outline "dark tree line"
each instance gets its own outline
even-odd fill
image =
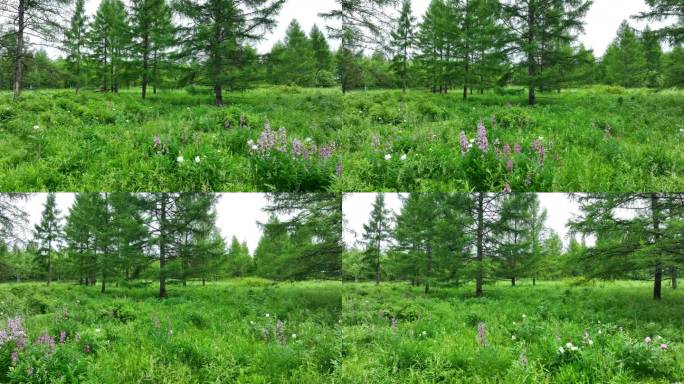
[[[27,280],[44,279],[49,286],[53,281],[77,281],[82,285],[98,285],[103,293],[110,284],[155,279],[159,282],[159,297],[167,297],[168,281],[184,285],[190,280],[205,281],[231,277],[256,276],[277,280],[338,279],[341,272],[341,196],[337,194],[275,194],[270,197],[271,203],[264,209],[272,213],[271,220],[265,224],[262,236],[253,256],[245,244],[232,237],[230,244],[226,243],[215,223],[217,195],[194,193],[78,193],[68,212],[59,212],[54,194],[48,194],[39,223],[35,227],[30,240],[22,242],[10,237],[8,233],[22,224],[18,201],[22,196],[0,195],[0,280]]]
[[[325,34],[315,25],[307,36],[294,19],[282,42],[276,44],[270,53],[260,56],[251,45],[259,41],[276,26],[276,18],[286,0],[211,0],[207,1],[185,0],[134,0],[127,4],[120,0],[102,0],[92,18],[85,14],[84,0],[46,0],[13,0],[1,4],[0,14],[0,68],[13,69],[0,73],[0,84],[11,84],[16,98],[24,87],[72,87],[78,92],[83,86],[116,93],[121,87],[140,86],[141,98],[147,98],[149,86],[154,94],[160,86],[172,87],[193,84],[207,85],[213,87],[216,106],[223,105],[222,89],[243,89],[253,84],[264,83],[309,86],[332,86],[337,84],[339,74],[335,71],[336,55],[331,49]],[[43,45],[61,49],[63,57],[52,60],[41,50]]]
[[[653,281],[653,298],[661,299],[663,281],[670,280],[672,288],[676,288],[678,275],[684,266],[684,198],[681,194],[642,193],[628,194],[579,194],[574,197],[580,204],[580,214],[568,224],[573,235],[566,248],[556,232],[545,227],[546,211],[540,207],[538,196],[532,193],[493,194],[481,193],[413,193],[403,199],[401,210],[394,216],[387,210],[381,197],[375,200],[369,220],[364,229],[361,247],[346,251],[344,259],[344,278],[358,281],[368,279],[380,284],[382,280],[407,281],[414,285],[423,285],[427,294],[434,282],[451,285],[474,282],[474,296],[483,296],[486,284],[506,279],[513,287],[523,278],[531,280],[533,286],[540,279],[574,278],[579,279],[624,279]],[[585,241],[589,237],[595,238],[595,245],[587,245]]]
[[[351,11],[340,14],[346,22],[340,32],[351,35],[340,48],[347,52],[343,85],[344,90],[373,87],[426,87],[437,93],[446,93],[455,88],[461,88],[465,99],[476,90],[483,92],[488,89],[502,90],[506,85],[522,85],[528,89],[528,104],[536,104],[537,92],[558,91],[565,87],[595,84],[613,84],[628,87],[682,87],[683,60],[682,7],[679,1],[648,1],[653,10],[634,16],[641,19],[658,20],[674,16],[677,21],[674,25],[655,31],[636,31],[625,21],[617,32],[616,38],[601,59],[576,41],[583,29],[584,19],[593,2],[586,0],[433,0],[418,22],[412,15],[410,1],[404,1],[395,20],[389,23],[353,15],[382,14],[388,13],[397,2],[378,2],[370,1],[350,2]],[[661,42],[666,39],[672,44],[672,52],[662,52]]]

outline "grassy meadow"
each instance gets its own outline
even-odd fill
[[[486,287],[484,298],[473,298],[473,287],[450,288],[440,287],[425,295],[420,288],[401,283],[384,283],[377,287],[372,284],[345,284],[342,321],[343,330],[342,349],[345,359],[339,375],[343,383],[656,383],[684,382],[684,292],[667,290],[661,302],[652,301],[649,284],[631,282],[599,283],[588,285],[554,282],[542,282],[533,287],[529,281],[518,286],[512,288],[504,283]]]
[[[332,282],[310,282],[273,284],[269,281],[252,278],[214,283],[170,286],[168,299],[161,301],[156,298],[156,284],[127,287],[111,287],[106,294],[101,294],[98,287],[86,287],[63,283],[47,287],[41,283],[0,284],[0,330],[5,330],[7,318],[21,317],[21,326],[27,334],[25,348],[14,358],[8,348],[0,349],[0,383],[328,383],[340,355],[337,330],[341,307],[340,284]]]
[[[684,92],[635,90],[604,86],[540,94],[539,106],[526,107],[524,94],[505,90],[505,94],[476,94],[464,102],[459,93],[436,95],[418,90],[353,92],[344,97],[336,89],[312,89],[280,86],[226,93],[226,108],[213,108],[211,91],[203,88],[163,91],[142,101],[136,88],[118,94],[63,91],[28,91],[16,103],[7,92],[0,95],[0,191],[68,190],[73,191],[125,190],[130,191],[313,191],[446,190],[583,191],[675,191],[684,189]],[[478,137],[478,121],[482,123],[485,146]],[[267,120],[271,129],[264,131]]]

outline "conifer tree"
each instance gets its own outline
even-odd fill
[[[246,42],[260,40],[264,33],[271,30],[276,24],[275,18],[286,0],[210,0],[206,1],[188,0],[179,0],[176,4],[177,11],[190,22],[180,28],[183,45],[183,52],[187,57],[201,58],[203,67],[214,88],[215,104],[218,108],[223,106],[223,86],[230,83],[229,71],[234,68],[238,68],[244,64],[249,52],[244,46]]]
[[[643,86],[646,79],[647,63],[643,47],[639,40],[635,30],[629,26],[629,24],[624,20],[618,31],[616,38],[607,49],[602,61],[602,66],[604,67],[606,80],[608,83],[621,85],[625,87],[636,87]]]
[[[366,245],[366,263],[372,266],[374,273],[376,285],[380,285],[381,275],[381,257],[384,243],[390,238],[391,212],[385,206],[383,193],[377,193],[372,208],[371,214],[368,223],[363,226],[364,230],[363,239]]]
[[[536,102],[536,91],[542,84],[541,80],[543,72],[547,64],[542,59],[548,56],[554,42],[573,42],[577,37],[573,34],[583,30],[583,19],[593,1],[583,0],[567,0],[563,1],[549,0],[514,0],[502,4],[504,19],[507,26],[510,39],[510,54],[515,55],[521,55],[523,58],[520,63],[526,70],[526,82],[528,86],[528,104],[533,106]]]
[[[402,6],[401,13],[395,30],[391,32],[391,46],[394,53],[393,58],[393,68],[395,72],[401,80],[402,87],[402,91],[406,92],[408,86],[409,64],[414,43],[414,30],[415,18],[412,13],[410,0],[404,0]]]
[[[70,23],[70,27],[66,32],[66,38],[64,43],[67,53],[66,59],[69,71],[73,77],[73,83],[75,88],[75,92],[78,93],[83,84],[84,73],[83,69],[85,56],[85,50],[87,42],[87,18],[84,7],[86,0],[76,0],[75,10]]]
[[[38,256],[45,265],[47,274],[47,285],[49,286],[53,278],[53,256],[59,247],[59,244],[62,237],[62,228],[61,224],[60,211],[56,206],[56,197],[54,193],[49,193],[44,204],[40,222],[35,225],[34,234],[34,238],[38,245]]]

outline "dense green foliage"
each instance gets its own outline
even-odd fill
[[[551,382],[557,383],[600,382],[629,383],[670,383],[684,380],[684,365],[681,358],[684,342],[681,332],[684,311],[682,291],[669,291],[660,303],[650,300],[646,286],[639,283],[624,282],[577,285],[570,282],[540,283],[535,288],[526,281],[524,286],[512,287],[495,285],[487,288],[489,297],[477,299],[471,296],[472,287],[436,287],[427,296],[419,289],[396,283],[375,287],[368,284],[349,284],[344,291],[342,319],[342,345],[345,357],[341,372],[342,382],[405,383],[447,382],[452,383],[497,383],[506,382],[529,383]]]
[[[12,103],[8,94],[1,96],[7,104],[0,109],[0,168],[3,174],[0,191],[58,190],[85,191],[116,190],[207,190],[238,191],[261,190],[298,191],[326,190],[343,191],[382,190],[503,190],[507,184],[515,191],[590,191],[681,190],[684,166],[681,145],[684,135],[681,92],[673,91],[624,90],[618,87],[599,87],[538,95],[540,105],[532,109],[524,107],[524,98],[510,89],[474,96],[464,103],[458,95],[434,95],[424,92],[375,91],[367,93],[350,93],[343,101],[336,91],[278,87],[231,94],[228,98],[231,108],[213,109],[209,90],[192,88],[185,91],[166,91],[142,102],[133,91],[114,94],[36,92]],[[490,150],[461,152],[460,131],[470,140],[475,138],[480,118],[486,128]],[[506,170],[507,162],[495,154],[506,144],[512,147],[518,142],[522,147],[521,153],[513,153],[513,171]],[[264,143],[281,140],[287,152],[257,144],[263,135]],[[544,148],[544,162],[534,144],[537,139]]]
[[[26,346],[17,353],[16,362],[12,362],[11,352],[17,351],[16,339],[6,342],[0,336],[0,381],[4,383],[49,383],[57,381],[87,383],[172,383],[227,382],[259,383],[268,382],[293,383],[326,383],[340,360],[340,346],[335,328],[341,312],[340,283],[309,282],[293,284],[274,284],[266,280],[248,278],[208,284],[204,286],[192,285],[185,287],[170,285],[170,299],[161,302],[155,298],[155,288],[142,281],[110,289],[105,295],[94,287],[54,284],[49,288],[32,283],[0,285],[0,332],[6,329],[6,317],[21,316]]]

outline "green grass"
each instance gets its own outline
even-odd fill
[[[114,190],[139,191],[305,191],[317,190],[350,191],[407,190],[418,191],[502,190],[508,186],[517,191],[678,191],[684,189],[684,91],[624,90],[610,86],[541,94],[538,107],[526,107],[524,95],[487,93],[463,102],[459,94],[439,95],[413,90],[405,95],[400,91],[353,92],[344,97],[335,89],[304,89],[293,87],[270,87],[225,94],[226,108],[216,109],[208,89],[164,91],[142,102],[135,88],[116,94],[62,91],[28,91],[15,103],[7,92],[0,95],[0,191],[91,191]],[[254,152],[247,143],[251,140],[258,141],[267,118],[274,130],[285,127],[287,151]],[[489,149],[485,152],[474,149],[462,155],[458,138],[462,130],[469,140],[475,138],[479,119],[486,125]],[[336,147],[331,157],[312,156],[307,160],[292,154],[294,139],[304,142],[310,152],[332,143]],[[507,169],[508,156],[498,156],[495,149],[521,144],[521,153],[510,156],[512,169]],[[534,139],[544,146],[544,162],[533,146]],[[162,143],[154,145],[158,134]]]
[[[684,381],[684,292],[667,290],[661,303],[650,299],[651,289],[647,283],[622,282],[577,286],[568,283],[546,282],[535,286],[527,285],[512,287],[502,284],[486,287],[484,298],[472,298],[473,287],[449,288],[440,286],[426,296],[420,288],[398,283],[384,283],[378,288],[371,284],[345,284],[342,319],[344,364],[338,375],[344,383],[368,382],[377,383],[670,383]],[[482,345],[478,338],[478,326],[484,324],[486,344]],[[575,351],[568,351],[567,342],[579,348]],[[660,350],[660,343],[668,343],[668,350]],[[651,345],[643,342],[648,335],[653,339]],[[395,330],[391,325],[391,317],[397,318]],[[562,345],[566,351],[561,354],[559,349]]]
[[[344,164],[349,171],[345,181],[350,189],[377,190],[502,190],[507,184],[517,191],[674,191],[684,189],[684,91],[673,91],[623,90],[619,88],[595,87],[581,90],[564,90],[561,94],[543,93],[536,107],[527,107],[525,95],[474,95],[466,102],[458,92],[446,95],[417,91],[380,91],[351,93],[344,102],[347,124],[354,127],[354,140],[343,141],[343,147],[366,154]],[[461,155],[459,137],[462,130],[470,140],[476,136],[477,124],[481,118],[486,126],[490,148],[498,140],[500,150],[504,144],[522,144],[522,154],[513,157],[514,169],[510,173],[505,167],[505,161],[494,156]],[[537,155],[531,147],[534,140],[540,137],[546,151],[544,166],[539,166]],[[386,154],[392,154],[391,161],[383,161]],[[402,154],[408,155],[405,161],[399,160]]]
[[[285,283],[274,285],[262,280],[246,279],[183,287],[173,284],[169,290],[169,299],[162,301],[155,299],[156,287],[112,288],[105,294],[100,293],[98,287],[84,287],[71,284],[56,284],[49,288],[37,283],[7,284],[0,285],[0,329],[5,328],[5,319],[16,314],[23,315],[30,342],[28,347],[20,354],[17,366],[9,373],[5,370],[11,363],[10,352],[0,346],[0,383],[35,382],[100,383],[325,383],[333,371],[340,354],[336,329],[341,309],[340,283],[321,282]],[[35,341],[45,330],[57,340],[54,352],[48,353],[46,346],[36,346]],[[276,340],[276,318],[284,322],[283,341]],[[60,331],[66,331],[66,343],[59,344]],[[28,376],[29,365],[35,371]]]

